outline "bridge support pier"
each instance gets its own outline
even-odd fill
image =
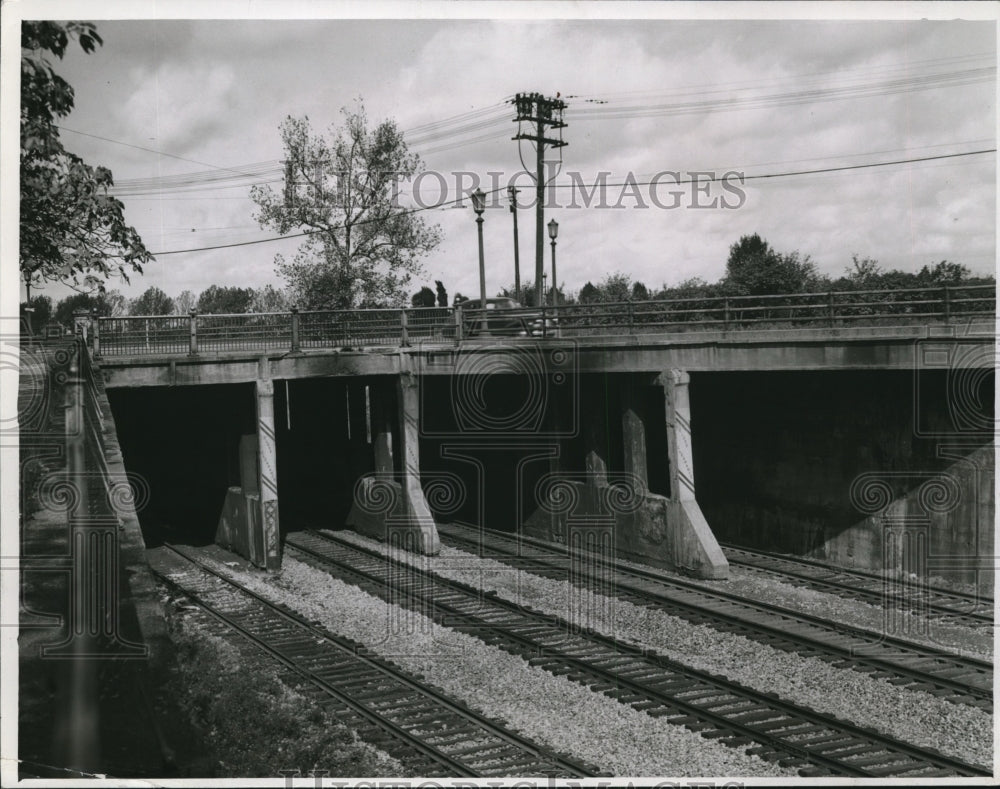
[[[277,453],[273,405],[274,399],[273,381],[269,378],[258,378],[255,385],[256,433],[242,436],[239,447],[240,485],[228,488],[219,520],[215,539],[216,543],[244,557],[256,566],[271,571],[280,570],[280,541],[277,481]]]
[[[648,375],[624,375],[620,377],[620,417],[608,425],[599,410],[583,423],[583,472],[549,466],[551,480],[536,511],[524,523],[525,534],[571,544],[581,540],[628,559],[709,579],[728,578],[728,563],[704,517],[695,498],[687,372],[670,369],[654,379]],[[651,458],[647,445],[647,423],[665,417],[668,458]],[[650,474],[656,463],[669,462],[669,495],[649,492]],[[652,414],[648,396],[651,384],[663,387],[665,416]],[[592,390],[583,392],[584,401],[604,395],[606,383],[594,383]],[[612,447],[617,445],[619,424],[621,431],[621,459],[617,459]]]
[[[729,577],[729,565],[696,500],[690,414],[689,374],[682,370],[673,369],[662,372],[655,381],[664,390],[669,466],[670,494],[668,498],[668,522],[672,535],[673,559],[677,566],[699,577],[717,579]]]
[[[436,555],[441,549],[436,525],[421,486],[419,450],[419,381],[412,373],[402,372],[396,383],[396,403],[398,418],[398,448],[394,447],[390,405],[392,393],[385,383],[370,384],[371,425],[374,473],[360,476],[354,490],[354,500],[345,524],[361,534],[388,542],[393,546],[428,555]]]
[[[259,527],[262,531],[263,557],[265,569],[272,572],[280,569],[278,500],[277,477],[277,453],[274,414],[274,388],[272,379],[257,379],[256,390],[260,514]]]
[[[420,420],[419,378],[411,372],[405,371],[400,374],[397,384],[399,420],[399,439],[401,457],[403,524],[412,534],[409,543],[414,537],[417,543],[406,547],[428,555],[437,555],[440,551],[440,542],[435,522],[429,508],[421,485],[419,449]]]
[[[624,471],[633,476],[637,484],[644,489],[648,489],[649,482],[646,437],[646,429],[641,407],[637,401],[635,386],[632,378],[627,378],[621,387],[622,407],[623,455]]]

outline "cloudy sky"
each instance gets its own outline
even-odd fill
[[[421,182],[424,204],[457,197],[455,172],[477,173],[487,185],[492,171],[502,187],[521,170],[509,97],[524,90],[562,96],[568,105],[555,209],[547,212],[559,220],[558,276],[570,292],[617,270],[654,287],[698,276],[710,282],[722,276],[729,247],[743,234],[758,232],[779,250],[810,255],[824,274],[843,274],[853,252],[908,271],[947,257],[985,274],[996,264],[996,154],[953,156],[996,147],[996,23],[992,21],[845,20],[507,19],[111,20],[86,3],[77,5],[92,11],[105,45],[89,56],[75,47],[56,68],[76,89],[76,110],[62,123],[64,144],[92,163],[111,167],[130,222],[158,255],[145,276],[116,286],[132,297],[153,283],[172,295],[209,286],[281,284],[272,266],[275,253],[294,254],[298,240],[228,246],[275,236],[256,225],[249,183],[281,183],[279,124],[287,116],[307,116],[317,131],[338,123],[341,108],[362,96],[371,120],[395,119],[429,169],[444,176]],[[467,206],[422,212],[442,229],[443,242],[426,260],[422,285],[441,279],[450,292],[479,292],[474,212]],[[738,171],[748,176],[741,200],[715,186],[674,197],[661,185],[653,205],[647,185],[621,198],[621,187],[608,186],[606,206],[572,207],[572,178],[589,185],[605,171],[608,184],[621,184],[632,174],[640,184],[665,171],[681,173]],[[513,281],[513,232],[506,203],[485,214],[487,285],[490,293]],[[522,271],[530,279],[534,257],[534,214],[524,209],[519,213]],[[926,161],[770,178],[760,176],[910,160]],[[346,6],[310,4],[317,16],[337,15]],[[673,13],[668,5],[643,4],[642,13]],[[759,6],[731,7],[729,16],[748,15]]]

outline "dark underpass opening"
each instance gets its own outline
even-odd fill
[[[305,378],[274,382],[274,405],[280,521],[282,534],[309,528],[343,529],[349,513],[357,480],[374,468],[370,426],[368,382],[363,379],[329,378]]]
[[[180,387],[149,387],[130,389],[109,389],[108,393],[127,473],[140,477],[139,489],[149,491],[146,501],[139,495],[135,504],[147,547],[175,541],[199,545],[212,543],[228,486],[239,485],[239,436],[253,433],[257,427],[253,384],[228,384]]]
[[[916,493],[924,483],[944,473],[937,486],[959,484],[954,499],[924,508],[915,500],[907,512],[913,523],[931,523],[930,541],[942,552],[976,551],[976,536],[959,539],[960,530],[975,531],[976,516],[962,511],[992,500],[992,488],[977,490],[974,474],[977,464],[989,463],[988,478],[992,477],[992,455],[979,459],[992,445],[994,424],[994,378],[992,370],[917,369],[779,372],[698,372],[691,375],[692,434],[698,502],[718,539],[747,547],[797,554],[819,551],[871,515],[862,491],[884,488],[887,503]],[[851,545],[852,555],[868,550]]]

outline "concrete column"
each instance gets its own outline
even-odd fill
[[[387,393],[381,384],[373,384],[370,388],[372,438],[375,472],[379,474],[394,474],[392,430],[389,409],[387,405]]]
[[[674,532],[676,560],[678,566],[700,577],[709,578],[727,578],[729,569],[728,563],[696,500],[690,412],[689,376],[686,371],[674,369],[665,371],[655,381],[664,388],[668,451],[670,466],[670,525]]]
[[[364,383],[350,382],[347,387],[347,401],[349,405],[347,417],[350,435],[349,450],[349,468],[351,476],[356,479],[370,472],[373,464],[372,453],[372,448],[368,443],[368,421],[366,409],[366,387]]]
[[[400,373],[397,390],[398,396],[399,432],[402,474],[402,487],[404,511],[404,522],[412,529],[419,533],[418,548],[423,554],[434,555],[440,553],[440,543],[437,529],[421,487],[419,451],[419,378],[411,372],[405,371]]]
[[[280,570],[278,499],[275,426],[274,417],[274,394],[273,381],[269,378],[256,380],[257,429],[258,441],[258,486],[260,501],[260,527],[262,535],[265,568],[269,571]]]
[[[636,478],[644,490],[648,490],[648,467],[645,426],[635,389],[635,383],[631,377],[626,377],[621,388],[622,402],[622,421],[624,456],[624,471]]]
[[[689,374],[684,370],[668,370],[661,376],[660,383],[664,386],[668,448],[670,467],[670,495],[674,500],[695,501],[694,469],[690,417]]]
[[[367,420],[365,400],[365,383],[350,382],[348,386],[348,400],[349,404],[348,415],[351,439],[352,443],[367,443]]]

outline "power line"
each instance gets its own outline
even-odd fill
[[[614,120],[719,111],[739,111],[886,95],[987,81],[997,70],[993,67],[919,75],[894,80],[748,96],[653,104],[620,104],[614,99],[600,99],[601,105],[567,107],[567,116],[578,122],[596,120]],[[177,191],[231,182],[233,187],[272,183],[283,173],[278,160],[227,167],[221,167],[165,152],[64,127],[57,127],[66,131],[183,161],[191,162],[212,168],[210,172],[197,172],[149,178],[123,179],[112,188],[115,196],[142,196],[158,190]],[[478,143],[502,138],[506,120],[501,103],[413,127],[404,133],[416,152],[431,155]],[[981,56],[971,55],[920,61],[916,63],[956,62]],[[907,68],[912,64],[880,67],[881,70]],[[664,97],[683,95],[683,91],[656,94]],[[497,131],[472,137],[467,136],[493,128]],[[248,178],[255,179],[252,184],[240,183]],[[619,95],[640,98],[636,93]],[[699,96],[713,91],[700,90]]]
[[[227,171],[243,175],[249,175],[236,169],[217,166],[209,163],[204,162],[125,142],[89,133],[84,132],[53,124],[54,127],[60,130],[83,136],[108,142],[163,156],[204,166],[219,170]]]
[[[980,150],[898,160],[805,170],[743,176],[743,180],[759,180],[847,171],[959,158],[996,152],[996,147]],[[311,230],[298,233],[249,241],[202,247],[151,253],[155,256],[161,256],[262,244],[281,240],[299,238],[324,232],[320,230]],[[418,213],[423,211],[439,209],[462,202],[465,197],[458,198],[428,206],[423,206],[406,210],[397,215]],[[589,188],[660,185],[655,181],[631,181],[622,183],[604,183],[590,184]],[[705,178],[671,181],[670,186],[712,182],[719,179],[713,178]],[[572,184],[550,184],[554,188],[576,188],[582,185]],[[488,195],[499,193],[506,190],[506,186],[487,191]],[[354,225],[362,225],[381,220],[371,219],[358,222]],[[337,230],[343,227],[337,226],[329,230]]]
[[[996,66],[990,67],[907,78],[874,83],[790,91],[756,96],[724,98],[656,104],[635,104],[623,106],[590,106],[580,109],[570,109],[567,114],[575,120],[616,120],[645,117],[673,116],[716,111],[739,111],[883,96],[949,86],[958,86],[988,81],[996,76]]]

